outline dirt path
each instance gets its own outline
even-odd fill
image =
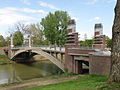
[[[30,82],[22,84],[15,85],[13,86],[9,86],[4,88],[0,88],[0,90],[22,90],[26,88],[32,88],[33,87],[45,85],[58,83],[72,80],[83,76],[84,75],[78,75],[69,77],[60,78],[51,80],[39,81],[34,82],[36,81],[32,82]]]

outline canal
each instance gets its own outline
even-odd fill
[[[61,70],[55,65],[51,62],[49,61],[38,61],[40,62],[29,63],[25,64],[15,63],[3,65],[0,65],[0,84],[11,83],[23,80],[27,80],[37,78],[50,77],[48,76],[57,75],[63,73],[62,70]]]

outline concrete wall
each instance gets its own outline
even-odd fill
[[[111,57],[109,56],[95,55],[90,55],[89,58],[89,73],[91,74],[104,75],[109,75],[110,73]]]

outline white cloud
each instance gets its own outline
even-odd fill
[[[29,14],[33,13],[36,14],[45,15],[48,13],[42,10],[39,10],[27,8],[19,8],[11,7],[7,7],[5,8],[0,8],[0,26],[3,27],[1,26],[11,25],[19,21],[30,22],[37,20],[37,17],[35,17],[28,15],[30,16],[25,15],[26,12],[26,14],[31,13]]]
[[[18,13],[11,10],[11,11],[8,9],[2,8],[4,9],[0,9],[0,25],[10,25],[16,23],[18,21],[26,21],[35,20],[35,18],[33,17],[28,16],[20,14],[18,14]]]
[[[59,8],[55,7],[55,6],[45,2],[41,1],[38,2],[40,6],[49,8],[55,10],[59,10]]]
[[[27,5],[31,5],[32,4],[28,1],[30,0],[20,0],[21,2]]]
[[[93,19],[88,20],[89,22],[98,21],[102,19],[99,17],[94,17]]]
[[[118,0],[86,0],[88,1],[84,3],[87,5],[93,5],[99,2],[108,3],[116,2]]]
[[[47,12],[43,10],[39,10],[27,8],[19,8],[11,7],[8,7],[4,8],[5,10],[14,11],[20,12],[31,13],[37,13],[45,15],[49,12]]]

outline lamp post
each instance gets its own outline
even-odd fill
[[[14,47],[13,40],[13,35],[11,33],[10,38],[10,47],[13,48]]]
[[[29,47],[31,47],[31,35],[28,36],[29,42]]]

